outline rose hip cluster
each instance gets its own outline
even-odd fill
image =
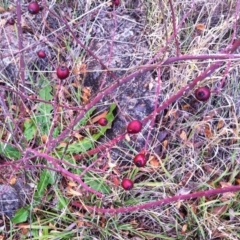
[[[201,87],[195,90],[195,96],[197,100],[202,101],[206,101],[210,98],[211,92],[209,88],[205,86],[206,87]],[[127,133],[130,134],[135,134],[139,133],[142,129],[142,125],[141,121],[137,120],[133,120],[128,124],[127,129]],[[143,167],[146,165],[147,161],[146,155],[142,153],[139,153],[134,157],[133,162],[137,167]],[[59,66],[56,71],[57,77],[61,80],[67,79],[66,78],[70,75],[68,67],[64,66]],[[28,11],[32,14],[38,14],[40,10],[40,6],[39,5],[36,1],[33,1],[29,3],[28,7]],[[121,185],[122,185],[123,189],[127,190],[131,190],[132,189],[134,185],[133,181],[127,178],[123,178]],[[109,123],[107,119],[103,117],[98,120],[98,124],[101,126],[105,126]],[[40,50],[37,54],[39,58],[46,58],[46,54],[44,50]],[[120,5],[120,0],[112,0],[112,5],[116,7]],[[9,24],[15,24],[14,20],[10,21],[12,19],[10,19],[8,23]]]
[[[142,129],[142,125],[141,121],[137,120],[134,120],[130,122],[127,127],[127,133],[130,134],[135,134],[139,133]],[[145,154],[140,153],[135,156],[133,161],[136,166],[139,167],[143,167],[145,166],[147,161],[146,158]],[[133,188],[134,184],[131,180],[127,178],[123,178],[121,185],[122,185],[123,189],[127,190],[131,190]]]

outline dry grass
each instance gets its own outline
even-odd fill
[[[138,145],[125,137],[125,145],[115,145],[118,154],[114,162],[110,154],[103,151],[99,153],[105,156],[94,167],[101,170],[106,166],[105,172],[89,171],[88,177],[84,179],[87,184],[96,181],[106,183],[109,193],[102,199],[86,192],[60,173],[55,173],[37,206],[31,198],[29,204],[31,212],[27,221],[19,225],[11,225],[6,219],[1,222],[2,233],[6,238],[37,239],[197,239],[223,239],[236,240],[240,238],[239,217],[239,195],[230,193],[222,195],[182,201],[139,211],[113,215],[103,215],[88,212],[83,208],[78,209],[71,204],[74,200],[90,206],[113,207],[136,205],[179,194],[186,194],[204,189],[208,189],[240,184],[239,161],[240,154],[239,145],[240,98],[239,59],[229,60],[209,77],[203,80],[198,86],[208,86],[213,92],[208,102],[200,102],[195,99],[193,92],[189,92],[158,115],[154,129],[150,135],[139,134],[138,138],[144,140],[149,157],[148,165],[140,170],[132,166],[130,161],[137,152]],[[93,70],[88,67],[92,59],[75,41],[63,22],[44,10],[47,15],[30,16],[26,11],[27,1],[22,6],[22,17],[25,21],[25,35],[30,45],[37,44],[25,51],[26,65],[26,90],[28,95],[38,96],[42,88],[50,93],[60,91],[59,102],[65,106],[81,107],[85,100],[94,96],[94,83],[91,91],[84,90],[83,82]],[[135,46],[136,52],[129,51],[123,56],[131,59],[126,66],[122,65],[112,72],[125,75],[158,53],[161,48],[167,46],[164,52],[154,62],[162,61],[177,55],[176,41],[168,42],[173,30],[172,12],[168,0],[160,1],[138,1],[124,1],[114,14],[111,10],[110,23],[100,22],[98,14],[111,2],[99,1],[86,1],[86,5],[73,1],[51,1],[45,2],[53,12],[67,19],[72,29],[80,41],[91,49],[93,41],[105,41],[97,35],[92,36],[92,31],[97,28],[104,33],[104,24],[111,24],[118,15],[124,18],[129,15],[134,16],[141,31],[138,36],[141,41]],[[239,38],[239,22],[236,18],[236,10],[240,5],[239,1],[217,0],[200,0],[192,1],[173,1],[176,24],[180,24],[185,14],[189,15],[177,30],[180,52],[185,55],[200,55],[215,54],[227,47],[235,33],[235,38]],[[147,77],[155,88],[148,97],[143,95],[129,100],[126,105],[140,100],[158,99],[159,104],[170,97],[204,71],[214,60],[187,60],[161,67],[161,72],[153,71]],[[6,119],[6,114],[0,101],[1,113],[0,136],[2,141],[25,148],[21,144],[22,139],[15,135],[11,125]],[[63,90],[56,87],[55,67],[63,62],[74,69],[81,67],[82,71],[80,75],[73,72],[65,82]],[[74,160],[73,155],[55,150],[51,155],[76,165],[76,169],[63,164],[64,168],[78,174],[82,172],[78,167],[90,165],[97,157],[87,158],[80,162]],[[59,109],[59,132],[66,128],[75,115],[74,111],[64,107]],[[9,34],[17,34],[15,29],[10,33],[1,25],[7,44],[0,49],[1,55],[12,53],[19,48],[7,41]],[[17,90],[11,70],[1,71],[1,84]],[[42,169],[38,170],[34,168],[26,173],[36,192],[36,187],[41,180]],[[35,141],[37,137],[28,142],[28,147],[44,146],[45,141],[43,137],[50,129],[51,125],[49,121],[45,130],[39,129],[40,142]],[[95,115],[123,94],[124,90],[115,91],[105,102],[97,103],[98,108]],[[121,178],[126,175],[135,181],[135,187],[127,193],[119,186]],[[16,94],[4,91],[7,106],[16,106]],[[47,52],[49,61],[36,59],[36,51],[42,48]],[[13,107],[9,112],[22,128],[21,115]],[[106,65],[112,66],[105,56],[100,56],[106,45],[102,46],[95,52]],[[29,111],[36,117],[37,104],[25,103]],[[96,144],[110,141],[111,137],[107,134],[104,139],[91,140]],[[42,162],[41,157],[30,164],[45,164],[52,167],[50,163]],[[119,112],[124,113],[128,107],[120,104]],[[3,2],[14,10],[15,6],[12,1]],[[79,132],[90,137],[91,131]],[[77,141],[75,136],[68,139],[71,143]],[[14,13],[5,12],[4,16],[8,18]],[[14,57],[14,65],[18,65],[19,59]],[[224,86],[220,89],[220,82],[225,78]],[[50,108],[49,115],[53,116],[54,112]],[[149,131],[149,125],[145,125],[145,130]],[[75,190],[69,195],[69,189]],[[156,91],[160,86],[160,94]]]

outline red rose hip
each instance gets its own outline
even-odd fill
[[[130,134],[135,134],[140,132],[142,128],[142,123],[138,120],[134,120],[130,122],[127,127],[127,132]]]
[[[40,10],[39,4],[35,1],[31,1],[33,2],[29,3],[28,7],[28,11],[32,14],[38,14]]]
[[[14,18],[11,18],[7,20],[7,24],[12,25],[16,24],[15,23],[15,22]]]
[[[56,73],[58,78],[62,80],[67,78],[69,75],[69,69],[65,66],[59,66],[57,69]]]
[[[38,57],[41,58],[45,58],[46,56],[46,55],[45,51],[41,50],[40,49],[37,53]]]
[[[132,189],[134,185],[132,181],[129,179],[125,178],[123,179],[121,184],[124,189],[127,190],[131,190]]]
[[[120,0],[112,0],[112,5],[117,7],[118,6],[120,5]]]
[[[205,86],[206,87],[202,87],[195,90],[195,96],[197,100],[202,101],[206,101],[210,98],[211,92],[209,88]]]
[[[98,120],[98,124],[102,126],[106,126],[108,124],[108,120],[105,118],[101,118]]]
[[[134,161],[134,164],[138,167],[144,167],[145,166],[147,162],[146,158],[144,154],[137,154],[134,158],[133,163]]]

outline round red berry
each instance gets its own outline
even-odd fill
[[[118,6],[120,5],[120,0],[112,0],[112,5],[117,7]]]
[[[14,18],[11,18],[7,20],[7,24],[12,25],[16,24],[15,23],[15,22]]]
[[[123,179],[121,184],[124,189],[127,190],[131,190],[132,189],[134,185],[132,181],[129,179],[125,178]]]
[[[195,90],[195,95],[196,99],[198,99],[200,101],[206,101],[210,98],[211,92],[209,88],[205,86],[206,87],[202,87]]]
[[[106,126],[108,124],[108,120],[105,118],[101,118],[98,120],[98,124],[102,126]]]
[[[44,50],[39,50],[37,53],[38,57],[41,58],[45,58],[46,56],[46,54]]]
[[[144,167],[145,166],[147,162],[146,157],[144,154],[137,154],[134,158],[133,163],[134,161],[134,164],[138,167]]]
[[[135,134],[140,132],[142,128],[142,123],[138,120],[134,120],[130,122],[127,127],[127,132],[130,134]]]
[[[40,8],[38,2],[34,1],[30,2],[32,3],[29,3],[28,7],[28,11],[32,14],[38,14],[40,10]]]
[[[69,75],[69,69],[65,66],[59,66],[57,69],[56,73],[58,78],[62,80],[67,78]]]

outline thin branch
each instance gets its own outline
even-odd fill
[[[160,200],[147,203],[139,205],[127,207],[113,208],[109,208],[109,209],[94,207],[83,205],[81,203],[77,202],[73,202],[72,205],[77,207],[86,208],[86,210],[91,211],[89,212],[102,213],[114,214],[123,213],[128,213],[136,211],[145,210],[151,208],[156,207],[160,205],[167,204],[178,201],[182,200],[186,200],[203,197],[207,197],[209,196],[221,194],[229,192],[235,192],[240,191],[240,185],[236,186],[233,186],[222,188],[215,189],[211,190],[201,191],[189,194],[183,195],[177,195],[172,197],[166,198]]]
[[[54,168],[62,174],[70,178],[71,178],[76,181],[88,192],[90,192],[94,194],[99,197],[103,197],[103,194],[93,189],[83,182],[81,178],[77,175],[70,172],[65,169],[59,164],[57,163],[59,160],[55,158],[50,156],[47,154],[36,151],[32,149],[27,149],[26,151],[27,153],[31,153],[35,155],[35,157],[38,157],[46,159],[49,162],[53,164]]]
[[[25,84],[25,67],[24,56],[24,52],[22,51],[23,47],[23,37],[21,21],[21,0],[17,0],[16,10],[17,20],[17,24],[18,42],[18,50],[20,51],[20,55],[19,70],[19,78],[21,82],[22,88],[21,86],[21,90],[25,91],[24,90]]]
[[[180,44],[179,44],[177,31],[176,24],[176,19],[173,5],[172,0],[169,0],[169,2],[172,14],[172,18],[173,30],[173,35],[175,40],[176,50],[176,55],[179,56],[180,56]]]

